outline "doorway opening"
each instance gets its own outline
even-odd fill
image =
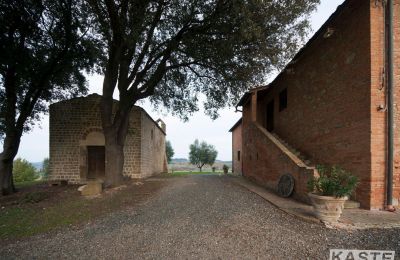
[[[105,146],[87,146],[88,162],[88,167],[87,178],[88,180],[99,179],[104,179],[105,177]]]

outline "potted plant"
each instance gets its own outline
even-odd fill
[[[308,188],[310,192],[308,195],[314,208],[316,215],[320,220],[333,223],[338,221],[342,212],[345,202],[354,190],[358,182],[357,177],[338,166],[327,167],[327,166],[320,165],[316,167],[320,176],[313,176],[308,182]]]
[[[228,174],[229,167],[228,166],[224,164],[223,166],[223,170],[224,174]]]

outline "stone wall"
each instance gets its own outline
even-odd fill
[[[165,133],[157,123],[142,109],[141,116],[141,134],[141,173],[142,177],[146,177],[157,174],[169,172],[166,166],[166,160],[165,137]]]
[[[80,144],[87,145],[101,143],[89,133],[96,132],[101,133],[100,113],[98,106],[100,99],[98,95],[90,95],[87,97],[82,97],[60,102],[50,106],[50,143],[49,162],[50,174],[49,178],[52,180],[67,180],[72,183],[79,183],[85,181],[85,175],[80,173],[86,169],[82,166],[86,161],[84,157],[85,155],[81,148]],[[85,142],[89,136],[89,142]],[[98,135],[97,137],[101,139]]]
[[[50,105],[50,180],[67,180],[72,183],[82,183],[86,182],[87,168],[87,146],[92,145],[102,146],[105,144],[104,137],[102,132],[99,107],[101,96],[95,94],[85,97],[76,98]],[[155,156],[156,162],[152,163],[148,161],[150,159],[142,160],[143,143],[150,142],[145,138],[150,138],[150,136],[142,135],[143,128],[153,127],[159,129],[155,122],[151,120],[145,111],[139,107],[134,107],[130,115],[129,122],[129,128],[124,149],[125,160],[123,174],[135,178],[141,178],[149,176],[153,174],[163,172],[158,165],[164,161]],[[161,135],[154,129],[157,142],[155,142],[150,150],[156,150],[156,146],[160,145],[159,150],[165,151],[165,135]],[[144,154],[144,158],[150,158],[149,154]],[[144,161],[147,165],[141,165]]]

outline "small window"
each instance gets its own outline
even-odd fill
[[[240,162],[240,155],[241,155],[239,150],[237,153],[238,162],[239,160]]]
[[[151,130],[151,140],[153,140],[154,134],[154,132],[152,128]]]
[[[287,88],[286,88],[280,92],[279,97],[279,111],[282,111],[287,108]]]

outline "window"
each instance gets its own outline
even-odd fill
[[[153,140],[154,136],[154,132],[152,128],[151,130],[151,140]]]
[[[279,97],[279,111],[282,111],[287,108],[287,88],[286,88],[280,92]]]
[[[271,132],[273,131],[274,127],[274,100],[272,100],[267,104],[266,119],[266,129]]]
[[[240,151],[237,151],[237,156],[239,162],[240,160]]]

